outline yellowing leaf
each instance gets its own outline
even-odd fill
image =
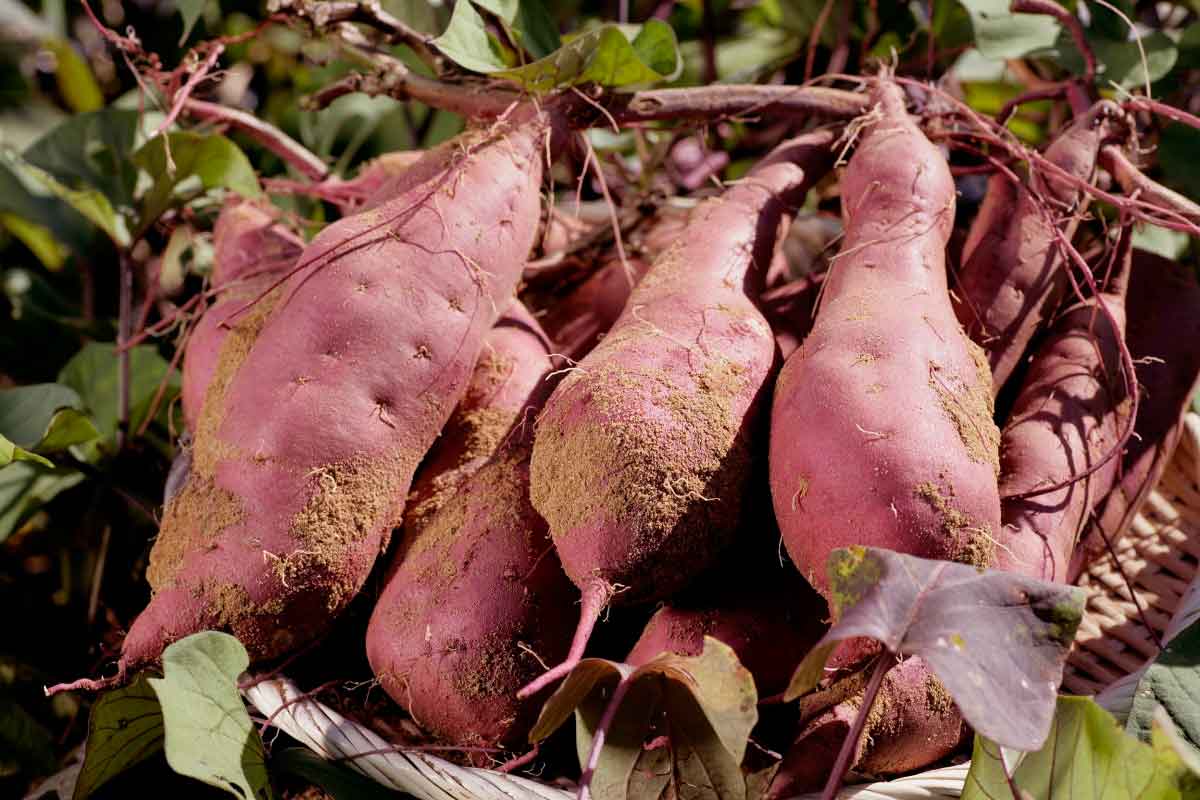
[[[98,110],[104,106],[104,97],[89,64],[76,52],[69,41],[55,38],[45,41],[45,47],[54,54],[56,60],[55,79],[57,87],[68,107],[74,112],[85,112]]]
[[[7,228],[12,235],[23,243],[47,269],[53,272],[59,270],[65,262],[69,250],[56,240],[52,231],[46,227],[9,212],[0,212],[0,226]]]
[[[107,196],[97,189],[74,189],[61,182],[50,173],[27,162],[22,162],[15,156],[10,156],[13,166],[30,176],[45,189],[65,202],[95,226],[99,228],[119,247],[127,247],[131,242],[130,235],[125,220],[116,212]]]

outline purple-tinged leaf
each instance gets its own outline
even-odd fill
[[[1003,746],[1029,751],[1038,749],[1049,733],[1064,662],[1082,614],[1083,592],[1075,587],[1032,579],[1012,573],[949,562],[922,559],[877,548],[850,548],[833,551],[828,564],[833,614],[838,621],[796,671],[786,696],[790,701],[818,685],[827,659],[837,642],[856,637],[875,638],[894,654],[921,656],[953,696],[964,718],[980,733]]]

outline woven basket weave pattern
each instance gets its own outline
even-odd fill
[[[1135,519],[1128,534],[1114,546],[1114,551],[1099,560],[1082,576],[1078,584],[1088,592],[1086,614],[1078,632],[1063,683],[1064,691],[1083,694],[1096,694],[1121,677],[1136,670],[1157,654],[1161,639],[1197,571],[1200,555],[1200,416],[1189,414],[1186,429],[1169,467]]]

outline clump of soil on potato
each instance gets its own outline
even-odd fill
[[[990,465],[995,475],[999,475],[999,454],[1000,432],[994,421],[990,371],[982,352],[974,343],[966,341],[967,348],[976,366],[976,374],[970,382],[964,382],[951,375],[938,364],[930,362],[928,383],[935,393],[943,411],[954,426],[967,455],[973,461]]]
[[[499,697],[514,697],[522,686],[541,672],[540,666],[533,657],[523,653],[513,645],[522,638],[511,631],[497,631],[472,644],[478,655],[471,660],[470,669],[454,672],[451,677],[455,687],[463,696],[477,700],[487,700]]]
[[[257,301],[244,312],[229,321],[231,329],[222,344],[212,379],[206,391],[196,433],[192,472],[211,477],[219,460],[237,454],[233,447],[219,438],[219,428],[225,417],[225,397],[229,388],[274,309],[281,295],[281,289],[277,288]]]
[[[932,481],[919,483],[915,489],[916,495],[930,504],[942,520],[942,532],[950,543],[946,553],[951,560],[979,567],[991,567],[995,557],[995,541],[990,531],[954,505],[952,494],[948,496]]]
[[[632,587],[628,595],[661,594],[679,582],[678,558],[692,560],[719,552],[739,515],[743,485],[750,471],[750,446],[739,430],[742,420],[733,413],[734,401],[747,384],[746,367],[720,357],[706,358],[697,354],[698,365],[683,382],[663,371],[612,365],[632,363],[634,359],[618,357],[598,368],[571,373],[558,388],[568,415],[579,406],[595,406],[586,423],[562,426],[560,413],[549,413],[540,423],[534,461],[533,502],[549,523],[556,542],[596,519],[608,519],[633,533],[626,553],[616,555],[614,562],[629,566],[619,574],[603,574],[606,581]],[[669,414],[671,424],[649,417],[652,406]],[[623,341],[605,343],[622,347],[634,337],[622,337]],[[609,478],[604,485],[597,485],[598,475]]]
[[[486,458],[496,451],[511,427],[513,414],[507,410],[492,408],[481,408],[463,412],[456,410],[445,427],[445,431],[455,431],[456,436],[461,435],[465,446],[457,461],[457,466],[440,473],[428,486],[428,490],[424,496],[418,498],[415,492],[409,495],[409,504],[404,513],[404,525],[406,532],[416,532],[424,527],[455,493],[465,480],[475,472]]]
[[[954,704],[953,697],[940,680],[931,673],[927,675],[925,683],[927,707],[933,714],[939,716],[949,711]]]
[[[231,493],[215,484],[212,478],[194,469],[188,480],[166,507],[160,533],[151,550],[146,575],[152,589],[158,591],[174,582],[187,554],[214,545],[221,531],[242,521],[246,515],[241,500]]]
[[[382,527],[389,528],[397,523],[395,497],[386,487],[402,486],[415,469],[417,458],[411,453],[401,450],[387,453],[357,456],[341,463],[327,465],[312,471],[308,477],[312,488],[304,508],[292,518],[290,531],[303,550],[311,552],[318,561],[332,567],[341,563],[348,548]]]

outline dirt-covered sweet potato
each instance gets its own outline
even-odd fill
[[[542,329],[519,300],[514,299],[486,336],[464,394],[415,476],[404,512],[403,527],[407,535],[415,535],[427,520],[452,496],[459,485],[491,457],[515,423],[528,413],[528,400],[541,383],[550,365],[551,344]]]
[[[594,622],[610,598],[632,603],[667,596],[705,569],[732,540],[741,512],[764,396],[776,355],[770,328],[755,305],[784,211],[803,197],[812,181],[831,161],[832,133],[819,131],[784,144],[741,181],[693,211],[683,235],[654,264],[635,289],[614,328],[559,385],[539,421],[530,473],[533,505],[547,519],[563,568],[583,593],[580,625],[569,658],[526,689],[529,693],[564,675],[580,658]]]
[[[521,107],[504,120],[469,132],[426,155],[404,174],[421,177],[387,202],[329,225],[306,248],[290,281],[245,314],[245,325],[262,328],[251,348],[227,338],[197,427],[192,468],[185,484],[166,506],[147,574],[155,595],[129,631],[122,649],[121,670],[156,659],[166,644],[202,628],[225,629],[237,635],[255,660],[281,655],[321,634],[356,594],[400,517],[412,475],[465,389],[484,337],[509,301],[536,232],[543,161],[550,124],[543,114]]]
[[[877,111],[863,131],[842,180],[842,202],[847,222],[841,252],[826,276],[813,330],[787,361],[776,384],[771,422],[769,478],[776,515],[791,560],[822,594],[829,590],[825,567],[832,549],[857,545],[881,547],[922,557],[955,560],[983,566],[992,563],[1001,514],[997,485],[999,432],[993,421],[990,375],[982,353],[964,334],[953,313],[946,287],[945,253],[954,217],[954,185],[945,159],[908,116],[900,87],[881,78],[872,92]],[[893,676],[894,699],[901,723],[879,731],[869,751],[879,763],[913,769],[947,755],[955,744],[961,722],[950,705],[931,715],[912,705],[914,697],[926,698],[927,669],[918,662],[914,676]],[[831,704],[829,712],[839,721],[861,702],[857,686],[847,685],[845,697]],[[809,720],[799,732],[799,740],[824,740],[824,720]],[[832,764],[819,758],[806,765],[827,772]],[[870,769],[864,750],[853,768]],[[931,730],[954,729],[954,736],[926,732]],[[793,747],[804,760],[808,744]]]
[[[559,565],[545,523],[529,502],[529,464],[534,432],[533,420],[554,386],[549,378],[527,399],[519,420],[500,448],[418,527],[406,529],[368,627],[366,641],[369,661],[381,685],[420,725],[443,740],[462,747],[516,747],[522,745],[540,707],[535,698],[519,701],[516,691],[543,671],[543,663],[564,657],[575,622],[574,589]]]
[[[999,432],[992,420],[990,378],[981,351],[963,335],[949,302],[944,265],[945,249],[954,217],[954,186],[945,159],[908,117],[900,88],[883,80],[873,94],[881,115],[863,132],[842,180],[842,197],[848,220],[841,254],[826,277],[814,327],[783,367],[775,388],[770,439],[770,479],[775,510],[787,549],[797,567],[823,593],[826,589],[825,563],[832,549],[856,545],[878,546],[927,558],[943,558],[984,565],[991,563],[1000,517],[997,481]]]

